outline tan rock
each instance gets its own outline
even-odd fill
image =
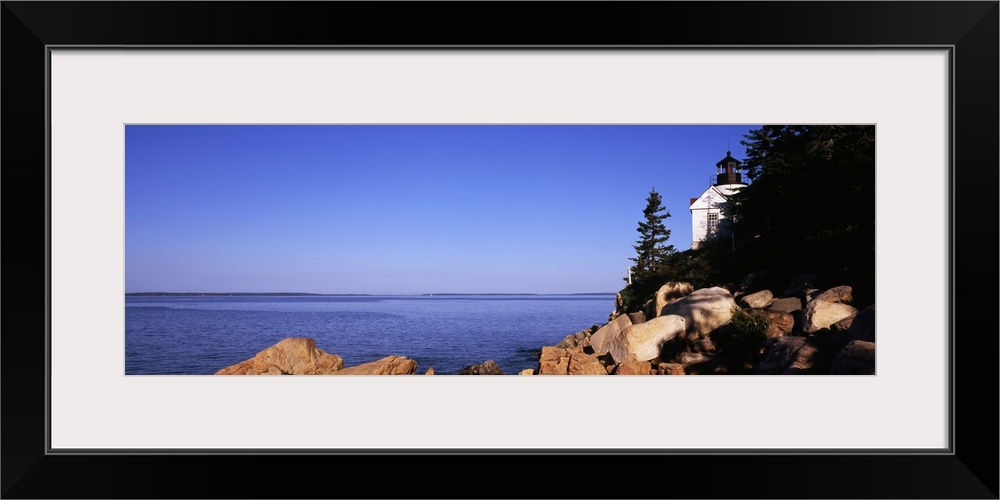
[[[540,357],[538,375],[564,375],[568,374],[570,355],[565,349],[549,346],[544,346]]]
[[[664,344],[682,335],[685,331],[686,323],[683,317],[675,315],[662,315],[638,325],[632,325],[624,329],[613,339],[609,348],[609,352],[617,364],[628,358],[633,357],[639,361],[648,361],[659,356]]]
[[[658,316],[662,315],[660,312],[666,305],[674,302],[690,294],[695,290],[691,283],[683,282],[668,282],[661,287],[655,294],[655,310]]]
[[[596,355],[590,355],[582,352],[571,352],[568,370],[568,374],[573,375],[607,375],[606,371]]]
[[[712,358],[703,353],[691,353],[686,352],[680,353],[677,357],[677,359],[681,365],[686,366],[694,365],[704,363],[710,361]]]
[[[638,361],[632,358],[630,358],[618,363],[615,375],[649,375],[651,370],[651,364],[647,361]]]
[[[595,353],[599,355],[607,353],[611,342],[622,330],[633,324],[629,315],[622,315],[605,325],[596,331],[590,338],[590,345],[593,349]]]
[[[391,355],[381,359],[374,361],[351,367],[344,368],[330,374],[337,375],[410,375],[415,374],[417,365],[416,361],[402,356]]]
[[[427,371],[426,371],[424,375],[434,375],[435,373],[433,367],[429,367]]]
[[[766,307],[773,301],[773,293],[769,290],[763,290],[747,295],[746,295],[739,299],[739,304],[743,307],[758,309]]]
[[[830,302],[818,299],[809,302],[806,306],[803,312],[803,332],[809,334],[828,328],[833,324],[857,313],[857,309],[849,305],[842,303]]]
[[[816,296],[813,300],[818,300],[827,302],[849,304],[853,302],[852,287],[848,286],[838,286],[826,290]]]
[[[665,306],[660,312],[660,316],[675,315],[683,317],[686,323],[686,339],[693,340],[706,336],[719,327],[729,323],[732,317],[732,309],[736,304],[730,292],[724,288],[718,287],[712,287],[697,290],[686,296]]]
[[[222,369],[215,373],[215,375],[256,375],[257,373],[253,371],[253,358]]]
[[[343,359],[339,356],[330,354],[316,347],[315,339],[309,338],[292,338],[284,338],[276,344],[258,353],[254,358],[220,370],[215,373],[219,375],[232,374],[288,374],[292,375],[303,374],[307,375],[328,374],[338,371],[343,367]]]
[[[518,373],[520,374],[518,375],[532,375],[534,374],[534,370],[530,368],[527,368]]]
[[[685,371],[683,365],[676,363],[659,363],[656,372],[659,375],[685,375]]]

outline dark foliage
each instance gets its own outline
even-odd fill
[[[766,126],[749,132],[741,143],[747,147],[744,164],[752,184],[730,197],[739,253],[754,254],[758,268],[768,268],[795,273],[816,273],[832,284],[851,284],[862,306],[874,301],[875,243],[875,127],[851,125],[799,125],[795,126]]]

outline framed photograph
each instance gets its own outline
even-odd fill
[[[655,497],[885,497],[998,498],[997,466],[975,457],[997,456],[997,422],[995,391],[997,338],[994,314],[998,287],[983,284],[997,274],[998,2],[665,3],[550,5],[568,16],[609,27],[608,38],[520,3],[151,3],[3,2],[4,159],[8,236],[4,249],[9,265],[4,344],[3,497],[302,496],[308,493],[245,481],[213,466],[226,461],[280,477],[309,460],[339,460],[387,468],[415,489],[387,496],[450,495],[403,462],[431,458],[456,467],[486,455],[505,464],[581,457],[577,465],[622,459],[660,484],[670,484],[669,471],[692,466],[727,479],[656,487]],[[611,293],[606,296],[544,296],[559,308],[616,307],[613,285],[592,279],[593,256],[571,247],[617,237],[607,207],[642,205],[647,183],[667,193],[682,180],[635,155],[615,155],[609,133],[641,149],[643,134],[696,142],[694,130],[723,129],[734,138],[705,154],[743,160],[741,140],[763,125],[853,126],[874,131],[876,261],[872,303],[878,304],[877,374],[868,376],[534,377],[221,377],[212,372],[285,372],[253,363],[256,354],[304,325],[255,315],[261,336],[250,346],[228,334],[175,336],[168,327],[197,316],[221,332],[247,326],[218,310],[262,309],[259,291],[322,293],[268,298],[268,311],[333,315],[343,302],[396,293],[457,307],[433,293]],[[725,219],[696,203],[735,181],[724,160],[703,166],[718,181],[672,215],[684,219],[672,240],[692,249]],[[607,156],[602,168],[527,166],[514,151],[542,151],[573,143],[577,161]],[[356,325],[358,353],[333,351],[345,366],[361,364],[387,350]],[[274,280],[243,281],[238,262],[257,268],[256,276],[296,272],[295,289],[265,290]],[[443,15],[518,25],[519,37],[489,26],[471,31],[443,21]],[[480,246],[439,243],[475,221],[497,225],[477,232]],[[492,319],[498,297],[465,298],[466,315]],[[374,306],[350,306],[371,316],[412,307],[400,298]],[[632,497],[613,484],[601,484],[578,496]],[[430,356],[442,375],[458,372],[465,362]],[[428,289],[423,273],[454,277],[445,290]],[[442,259],[439,267],[414,268],[420,248]],[[806,202],[792,210],[849,211],[854,207]],[[357,261],[354,271],[317,266],[325,258]],[[531,240],[539,243],[532,260],[508,257]],[[441,165],[454,154],[470,158],[464,172]],[[523,486],[502,484],[495,495],[523,496]],[[624,220],[626,251],[633,244],[635,217]],[[238,292],[221,309],[208,292]],[[266,265],[275,257],[301,263],[302,270]],[[475,278],[497,284],[489,290],[461,287]],[[469,478],[496,483],[485,470],[471,470]],[[357,485],[348,496],[367,496],[374,485]],[[200,479],[214,482],[219,491],[197,491]],[[361,265],[368,258],[391,263],[383,269]],[[519,307],[542,307],[518,294]],[[522,371],[516,356],[500,362]],[[563,220],[546,231],[546,215]],[[306,167],[316,154],[330,162]]]

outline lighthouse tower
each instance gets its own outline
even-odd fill
[[[731,151],[727,151],[726,157],[716,163],[716,174],[711,179],[712,183],[700,197],[690,199],[690,208],[692,219],[692,249],[697,249],[703,242],[731,237],[730,227],[727,223],[729,219],[729,205],[728,197],[746,185],[743,181],[740,171],[741,162],[731,156]]]

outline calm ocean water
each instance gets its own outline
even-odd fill
[[[321,350],[341,356],[348,367],[395,354],[416,360],[418,374],[433,366],[437,374],[451,374],[471,364],[493,359],[508,375],[537,366],[540,347],[557,343],[565,336],[606,321],[614,306],[614,295],[480,295],[436,296],[237,296],[125,297],[125,374],[212,374],[224,367],[243,361],[286,337],[313,337]]]

